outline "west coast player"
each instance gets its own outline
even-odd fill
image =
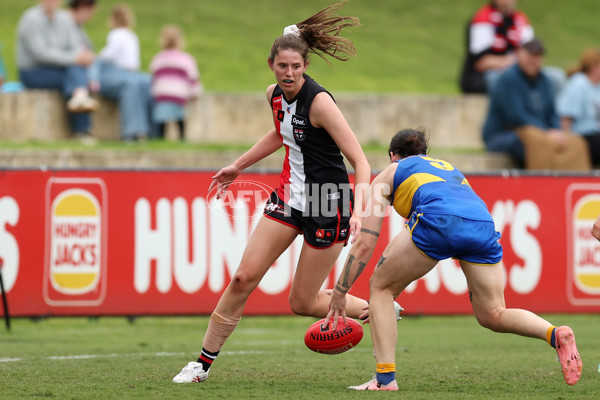
[[[337,322],[338,315],[344,316],[347,308],[346,294],[371,258],[380,232],[385,209],[391,204],[395,211],[407,220],[405,229],[392,239],[384,251],[370,279],[369,318],[376,360],[376,377],[361,385],[348,387],[357,390],[399,390],[395,378],[395,350],[397,339],[397,328],[394,317],[393,301],[409,284],[425,275],[441,260],[452,257],[457,259],[465,275],[474,314],[481,325],[494,331],[510,333],[545,340],[557,351],[566,383],[573,386],[581,377],[582,363],[576,347],[572,329],[566,326],[556,327],[529,311],[505,307],[503,268],[501,264],[503,252],[492,218],[484,202],[476,195],[463,175],[448,162],[427,156],[427,142],[423,131],[409,129],[398,132],[391,142],[389,153],[392,163],[373,180],[360,236],[348,254],[345,266],[331,296],[331,309],[327,316]]]

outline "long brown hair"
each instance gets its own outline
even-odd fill
[[[600,48],[596,47],[590,47],[585,50],[580,57],[579,62],[567,71],[567,75],[570,76],[578,72],[587,73],[594,67],[600,63]]]
[[[347,0],[333,4],[325,8],[312,16],[300,22],[296,23],[299,31],[299,36],[292,34],[285,34],[277,38],[274,42],[271,48],[269,59],[273,61],[280,50],[288,49],[298,51],[302,56],[305,62],[308,62],[308,52],[316,54],[327,61],[325,54],[341,61],[345,61],[356,54],[356,49],[352,41],[349,39],[339,36],[341,30],[346,27],[353,26],[359,26],[360,22],[357,17],[349,16],[339,16],[334,14],[349,1]]]

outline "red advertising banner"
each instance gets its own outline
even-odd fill
[[[280,183],[278,174],[245,173],[234,182],[224,199],[216,200],[208,190],[212,173],[199,171],[121,171],[5,170],[0,173],[0,254],[4,284],[12,314],[16,316],[71,315],[147,315],[210,314],[238,265],[246,243],[270,193]],[[589,234],[593,222],[600,213],[600,179],[590,176],[497,176],[468,176],[471,184],[487,204],[502,235],[507,305],[539,312],[600,312],[600,243]],[[443,260],[426,276],[409,286],[398,300],[409,314],[471,313],[465,278],[455,260]],[[249,300],[246,309],[246,314],[289,314],[288,295],[302,243],[300,236],[271,268]],[[390,237],[403,229],[403,219],[394,214],[385,220],[381,237],[372,261],[355,286],[353,294],[368,298],[368,277]],[[324,286],[331,288],[341,269],[348,250],[346,246]]]

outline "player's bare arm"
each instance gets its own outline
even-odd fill
[[[361,230],[361,234],[357,241],[353,246],[347,258],[343,269],[331,295],[330,309],[325,321],[329,321],[333,317],[334,329],[337,327],[338,316],[342,316],[345,323],[346,319],[345,307],[346,303],[346,295],[360,276],[371,258],[379,236],[384,216],[390,203],[391,184],[396,165],[391,165],[376,177],[371,185],[370,196],[367,203],[366,213]]]
[[[226,192],[229,185],[243,170],[271,154],[284,145],[276,133],[275,127],[273,128],[249,150],[230,165],[221,169],[218,173],[213,176],[213,180],[208,190],[209,192],[216,186],[218,186],[217,199],[221,197]],[[274,84],[268,86],[266,90],[266,99],[270,103],[273,91],[276,85]]]

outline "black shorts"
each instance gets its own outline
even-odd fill
[[[264,216],[301,231],[299,232],[304,235],[305,242],[310,246],[316,248],[327,248],[338,242],[347,242],[349,235],[349,222],[352,210],[351,203],[353,202],[349,198],[344,208],[344,199],[339,199],[335,200],[336,203],[332,205],[334,212],[327,215],[316,215],[300,211],[289,206],[280,198],[275,189],[271,195],[265,206],[264,212]]]

